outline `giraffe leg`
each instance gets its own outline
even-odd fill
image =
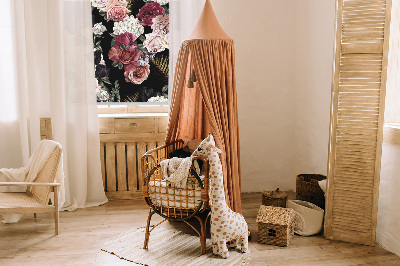
[[[229,252],[227,247],[226,242],[221,240],[217,242],[218,250],[218,255],[219,255],[223,258],[228,258],[229,256]]]
[[[238,239],[238,246],[243,253],[246,253],[248,250],[248,236],[246,235]]]
[[[232,239],[232,240],[227,243],[227,244],[230,249],[234,249],[237,248],[238,244],[238,241],[236,239]]]
[[[218,255],[218,246],[216,242],[212,242],[212,250],[214,255]]]

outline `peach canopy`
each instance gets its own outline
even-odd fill
[[[223,168],[226,200],[231,209],[237,212],[241,212],[241,198],[240,157],[236,85],[235,78],[235,56],[233,40],[223,31],[217,20],[208,0],[194,30],[190,36],[190,40],[184,41],[181,45],[175,70],[174,82],[170,107],[170,113],[168,130],[166,138],[166,144],[178,139],[204,139],[210,131],[215,139],[217,147],[222,150],[221,160]]]

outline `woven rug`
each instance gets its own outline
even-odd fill
[[[230,250],[229,258],[225,259],[212,255],[211,240],[207,238],[207,251],[205,255],[201,255],[199,237],[189,235],[182,232],[166,228],[157,227],[150,234],[149,246],[148,250],[143,249],[143,245],[145,233],[145,228],[134,229],[122,234],[115,239],[105,243],[102,250],[117,256],[123,259],[140,264],[152,266],[155,265],[244,265],[249,258],[249,253],[244,254],[235,250]]]

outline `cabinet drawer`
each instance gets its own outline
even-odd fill
[[[100,117],[99,120],[99,133],[103,134],[107,134],[114,133],[113,124],[113,118]]]
[[[157,118],[158,120],[158,131],[159,133],[163,133],[167,132],[168,122],[168,117],[163,117],[161,118]]]
[[[154,133],[155,131],[155,119],[153,118],[114,118],[114,127],[115,133]]]

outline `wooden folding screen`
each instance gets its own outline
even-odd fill
[[[370,245],[375,243],[378,198],[383,119],[387,70],[387,61],[391,0],[338,0],[336,12],[336,37],[334,75],[332,95],[330,137],[328,171],[328,185],[325,227],[325,237],[332,239]]]

